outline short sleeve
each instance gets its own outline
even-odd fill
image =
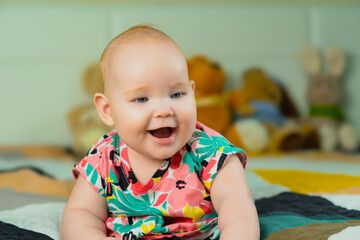
[[[77,179],[79,175],[83,176],[86,181],[91,185],[93,189],[106,198],[106,187],[109,182],[114,182],[115,177],[116,173],[114,173],[114,164],[113,162],[116,148],[119,144],[119,138],[117,134],[116,129],[106,134],[99,139],[94,144],[90,149],[85,157],[73,167],[73,176]]]
[[[79,162],[73,167],[73,174],[76,179],[77,179],[80,174],[89,184],[90,184],[93,189],[101,195],[105,197],[106,195],[105,187],[106,185],[106,172],[103,171],[108,167],[104,166],[106,164],[104,156],[100,153],[92,154],[89,152],[87,156],[86,156]]]
[[[200,163],[201,169],[199,173],[199,176],[205,187],[209,191],[210,191],[213,180],[218,172],[224,165],[231,155],[236,154],[239,158],[244,168],[245,168],[247,159],[246,153],[242,149],[237,147],[233,145],[224,137],[218,133],[202,125],[199,129],[194,132],[190,142],[189,142],[194,160],[198,163]]]

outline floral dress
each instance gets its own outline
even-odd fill
[[[121,141],[115,130],[102,137],[92,147],[86,157],[74,166],[73,172],[76,179],[80,173],[92,187],[107,200],[109,214],[105,223],[108,230],[108,235],[120,239],[190,239],[218,239],[220,235],[217,225],[217,215],[211,202],[210,193],[212,181],[219,170],[224,164],[231,154],[237,154],[245,168],[246,162],[246,156],[243,150],[232,145],[221,135],[198,122],[191,138],[183,148],[169,159],[165,159],[160,167],[146,184],[142,185],[136,178],[131,168],[127,153],[127,145]]]

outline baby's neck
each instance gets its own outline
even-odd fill
[[[140,184],[145,185],[151,179],[154,174],[161,166],[163,162],[163,160],[157,159],[152,159],[140,154],[132,149],[128,147],[128,157],[131,167],[136,178],[140,183]]]

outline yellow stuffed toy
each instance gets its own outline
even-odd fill
[[[231,113],[225,95],[223,94],[223,90],[226,78],[225,73],[219,65],[212,62],[203,56],[195,56],[187,60],[189,79],[195,81],[195,93],[197,108],[197,120],[218,132],[224,134],[226,130],[230,125],[231,121]]]
[[[92,101],[88,101],[90,102],[76,107],[70,110],[68,114],[68,120],[70,128],[72,132],[73,138],[73,151],[76,156],[80,157],[84,156],[95,141],[113,129],[104,124],[99,117],[95,106]],[[84,72],[82,79],[82,84],[86,93],[87,93],[91,100],[96,92],[103,92],[103,87],[102,83],[101,74],[97,63],[88,66]]]
[[[252,68],[245,72],[243,76],[243,85],[242,89],[229,92],[229,98],[230,104],[237,119],[232,127],[227,131],[226,135],[228,139],[238,145],[247,145],[248,151],[257,153],[265,151],[274,152],[295,150],[304,148],[307,136],[315,137],[311,128],[307,126],[300,126],[296,120],[300,117],[299,113],[284,87],[272,80],[264,71],[259,68]],[[259,122],[266,127],[259,130]],[[246,136],[243,135],[246,130]]]

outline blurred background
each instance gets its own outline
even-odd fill
[[[243,72],[250,68],[258,67],[274,78],[284,86],[299,110],[301,117],[307,117],[309,107],[306,98],[306,89],[309,79],[299,60],[299,50],[308,43],[321,52],[333,46],[337,46],[344,50],[346,57],[345,73],[342,78],[341,83],[343,94],[341,107],[346,116],[347,121],[355,127],[357,136],[360,134],[360,27],[360,1],[294,1],[290,4],[275,0],[267,1],[179,1],[80,1],[0,1],[0,117],[0,145],[53,145],[71,148],[74,143],[74,131],[70,126],[68,116],[77,106],[92,103],[92,97],[87,92],[82,84],[84,73],[91,64],[98,61],[102,52],[110,40],[121,32],[134,25],[144,23],[151,23],[174,39],[182,49],[187,58],[197,55],[203,55],[220,65],[226,76],[223,92],[241,88]]]
[[[195,80],[198,120],[223,134],[234,144],[243,148],[249,157],[246,169],[246,176],[258,212],[261,229],[261,239],[359,239],[360,227],[360,93],[360,0],[166,0],[0,0],[0,230],[0,240],[22,236],[34,239],[60,239],[59,228],[63,210],[75,183],[71,169],[86,153],[92,144],[109,130],[100,120],[93,103],[93,93],[101,90],[101,79],[97,63],[107,44],[121,32],[137,24],[153,24],[177,42],[187,59],[190,79]],[[340,76],[334,82],[327,74],[325,81],[315,82],[307,73],[305,66],[326,72],[326,61]],[[310,104],[307,90],[310,85],[316,103]],[[98,175],[88,167],[89,178],[93,179]],[[315,123],[317,113],[323,122]],[[340,93],[340,101],[335,101]]]

